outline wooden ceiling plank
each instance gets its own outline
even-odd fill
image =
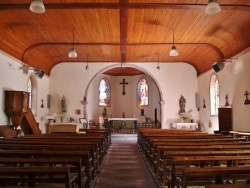
[[[121,62],[126,62],[126,50],[127,34],[127,30],[128,14],[128,10],[126,8],[122,8],[120,11],[120,40],[121,46],[120,44],[121,58]],[[126,4],[127,2],[127,0],[120,0],[120,4]]]
[[[100,9],[204,9],[208,5],[206,4],[174,4],[168,3],[170,4],[164,3],[144,3],[146,4],[140,3],[122,3],[123,0],[118,4],[119,3],[55,3],[45,4],[47,10],[48,9]],[[250,6],[242,4],[238,5],[236,4],[232,5],[222,4],[220,6],[222,10],[239,10],[246,11],[250,12]],[[25,9],[29,9],[30,4],[0,4],[0,10],[10,10]]]

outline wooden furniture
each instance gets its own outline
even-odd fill
[[[236,175],[241,176],[249,176],[250,174],[250,167],[248,166],[243,166],[239,167],[208,167],[204,168],[194,167],[187,167],[183,169],[182,174],[182,188],[186,188],[189,180],[189,178],[199,177],[204,177],[207,179],[210,177],[215,177],[213,178],[218,180],[218,175],[220,178],[222,177],[226,179],[235,178]],[[239,176],[238,179],[240,179]]]
[[[198,128],[198,124],[196,123],[173,123],[173,128],[178,129],[190,129],[197,130]]]
[[[39,168],[36,166],[21,167],[15,166],[7,167],[1,167],[0,170],[0,179],[2,183],[8,180],[13,183],[13,182],[17,183],[22,182],[27,182],[31,185],[32,185],[36,182],[43,182],[41,183],[48,182],[52,183],[54,182],[58,183],[59,181],[60,183],[64,182],[65,188],[70,188],[74,187],[74,185],[75,177],[70,175],[70,167],[66,166],[52,166],[54,167],[39,166]],[[55,178],[56,174],[58,176],[59,174],[60,178],[57,178],[57,182]]]
[[[15,137],[18,136],[20,130],[15,130],[13,125],[1,125],[0,128],[0,137],[9,138]]]
[[[135,132],[135,128],[138,120],[138,118],[108,118],[108,121],[110,125],[114,125],[111,127],[113,128],[113,132],[120,131],[120,132],[124,131],[131,130],[133,134]]]
[[[61,123],[57,124],[55,123],[51,123],[50,126],[49,132],[52,133],[75,133],[79,132],[79,126],[75,124],[71,123]]]
[[[231,131],[233,130],[232,119],[232,108],[219,108],[218,111],[218,115],[219,127],[219,131]]]
[[[28,96],[29,98],[29,93],[24,91],[5,91],[5,108],[4,110],[5,112],[11,120],[14,127],[16,128],[20,125],[25,135],[26,134],[41,134],[41,132],[32,112],[30,108],[29,107],[29,103]]]

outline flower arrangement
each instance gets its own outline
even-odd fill
[[[183,112],[180,116],[180,120],[181,119],[185,121],[189,119],[189,118],[188,114],[184,113]]]

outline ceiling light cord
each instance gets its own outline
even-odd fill
[[[156,69],[156,73],[161,73],[161,70],[159,64],[159,53],[158,55],[158,65]]]
[[[170,52],[170,56],[178,56],[179,55],[175,45],[174,44],[174,28],[172,28],[173,30],[173,43],[172,48]]]
[[[85,68],[85,71],[88,72],[90,71],[88,63],[88,58],[89,54],[87,54],[87,64]]]
[[[73,44],[68,56],[68,57],[72,58],[76,58],[77,56],[77,54],[74,47],[74,27],[73,29]]]

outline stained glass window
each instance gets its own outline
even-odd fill
[[[29,99],[28,97],[29,107],[31,110],[32,106],[32,82],[30,77],[28,80],[27,86],[27,90],[29,93]]]
[[[219,81],[217,75],[214,74],[211,78],[210,83],[210,101],[211,115],[218,115],[218,111],[220,100],[219,95],[220,97],[219,86]]]
[[[141,78],[138,83],[137,89],[138,99],[138,107],[143,106],[147,106],[149,105],[148,90],[148,83],[146,79],[145,78]]]
[[[99,106],[110,106],[110,86],[108,80],[105,78],[104,78],[100,81],[99,88]]]

